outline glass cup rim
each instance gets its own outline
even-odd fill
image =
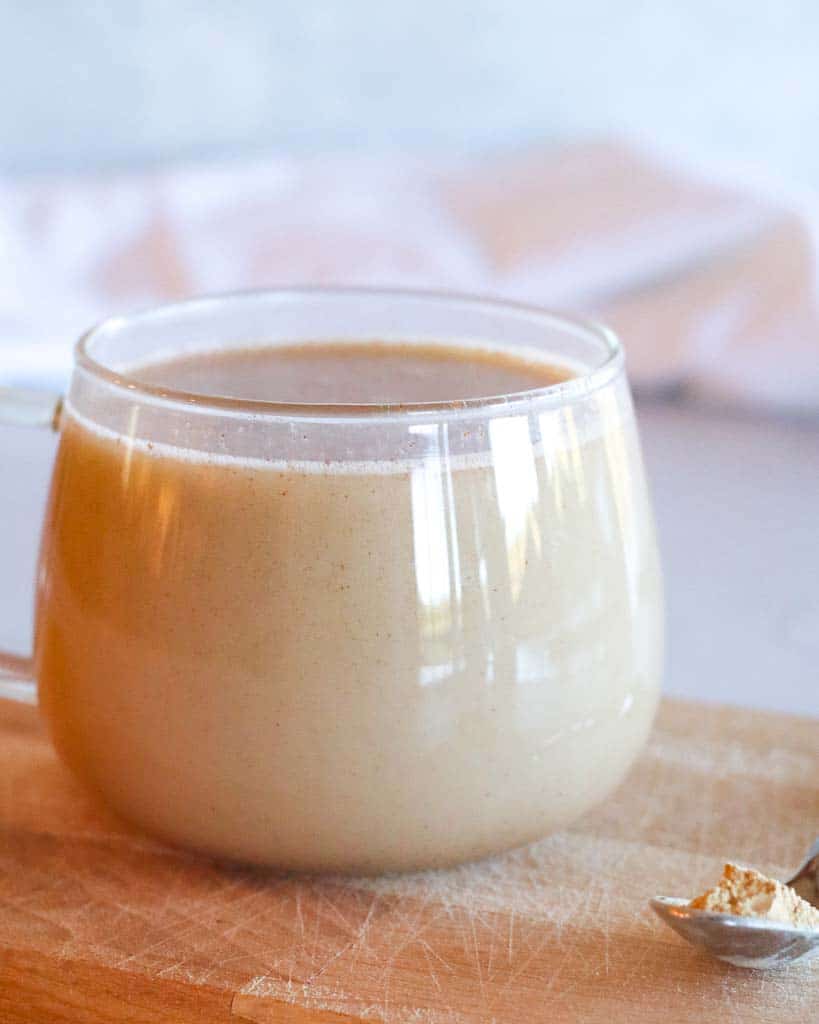
[[[444,414],[473,413],[533,400],[561,406],[583,398],[607,384],[622,372],[624,361],[623,348],[615,332],[597,320],[514,300],[446,290],[382,287],[314,286],[309,285],[238,290],[212,293],[148,307],[128,315],[106,317],[84,332],[74,346],[74,365],[78,368],[133,398],[139,395],[155,403],[191,407],[225,414],[319,419],[344,417],[405,418],[417,414]],[[600,345],[603,357],[599,363],[569,379],[530,389],[485,397],[405,403],[295,403],[216,396],[146,383],[126,372],[115,371],[93,356],[89,348],[101,333],[114,327],[122,328],[141,320],[252,299],[310,300],[322,297],[395,299],[465,307],[476,313],[482,310],[540,321],[559,330],[584,333]]]

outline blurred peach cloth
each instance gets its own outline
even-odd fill
[[[269,159],[248,164],[190,166],[105,177],[0,182],[0,383],[63,384],[69,372],[71,344],[82,330],[102,317],[201,293],[305,283],[396,285],[456,290],[501,296],[600,317],[615,327],[625,343],[631,380],[639,390],[800,411],[819,411],[819,311],[813,214],[808,202],[789,199],[622,145],[600,143],[519,152],[482,159],[353,158]]]

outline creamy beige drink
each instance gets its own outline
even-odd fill
[[[591,414],[500,418],[488,422],[485,450],[439,458],[349,459],[341,446],[319,461],[248,458],[129,437],[68,408],[64,421],[43,550],[36,651],[41,700],[59,750],[73,769],[115,809],[162,837],[220,855],[299,869],[380,871],[450,863],[526,842],[573,819],[616,786],[645,740],[655,708],[659,678],[661,603],[657,556],[631,420],[606,390]],[[152,385],[257,400],[366,403],[469,399],[541,387],[568,378],[570,371],[482,349],[339,343],[193,355],[131,371]]]

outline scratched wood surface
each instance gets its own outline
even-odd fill
[[[737,858],[784,876],[819,829],[819,720],[666,701],[647,754],[615,797],[569,831],[494,860],[444,873],[372,880],[300,879],[217,865],[161,846],[126,828],[91,801],[56,760],[32,710],[0,702],[0,1022],[41,1022],[279,1022],[283,1024],[329,1024],[370,1019],[394,1024],[572,1022],[737,1022],[819,1021],[819,965],[766,975],[729,968],[695,952],[653,918],[644,902],[652,892],[690,894],[715,878],[725,857]]]

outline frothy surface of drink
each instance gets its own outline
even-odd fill
[[[572,378],[573,371],[532,355],[530,359],[500,348],[425,343],[359,342],[318,342],[262,346],[180,356],[135,368],[133,377],[148,384],[211,396],[284,403],[328,404],[406,404],[428,402],[452,402],[506,395],[545,387]]]

